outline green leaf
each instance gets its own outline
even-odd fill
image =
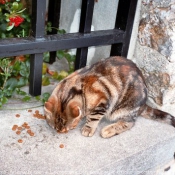
[[[26,60],[25,64],[28,69],[30,68],[30,60]]]
[[[13,90],[11,88],[7,88],[3,90],[3,96],[7,97],[11,97],[11,96],[13,92]]]
[[[0,26],[0,30],[1,32],[4,31],[5,33],[7,26],[5,23],[2,23]]]
[[[48,67],[46,63],[43,63],[42,69],[42,73],[44,76],[47,72],[47,69]]]
[[[49,77],[45,76],[43,76],[42,81],[42,85],[45,86],[49,85],[50,83]]]
[[[54,74],[52,76],[53,79],[58,79],[59,74],[57,73],[59,72],[54,72]]]
[[[26,101],[24,102],[31,100],[31,96],[26,95],[22,100],[22,101]]]
[[[47,99],[50,97],[50,93],[46,92],[47,93],[43,93],[42,97],[43,96],[42,102],[43,100],[43,103],[49,100]]]
[[[41,97],[40,96],[36,96],[35,99],[39,101],[41,100]]]
[[[19,91],[17,92],[19,95],[23,95],[23,96],[28,94],[26,92],[19,89]]]
[[[28,83],[28,79],[24,77],[20,77],[20,79],[18,81],[18,87],[22,87],[26,85]]]
[[[15,24],[13,22],[12,25],[9,26],[5,29],[8,31],[12,30]]]
[[[29,76],[29,68],[30,64],[27,60],[26,62],[21,62],[20,68],[21,70],[20,71],[20,75],[26,78],[30,77]]]
[[[44,56],[43,59],[45,62],[49,62],[50,54],[49,52],[46,52],[42,55]]]
[[[1,103],[4,104],[8,102],[8,98],[4,97],[1,99]]]
[[[18,14],[23,12],[27,9],[25,8],[17,12]]]
[[[17,9],[22,9],[23,7],[23,3],[20,2],[19,4],[19,8]],[[25,7],[25,9],[26,9],[26,8]]]
[[[65,34],[67,32],[63,29],[59,29],[61,30],[58,30],[58,34]]]
[[[17,11],[19,6],[18,2],[13,2],[12,6],[12,10],[16,11],[16,9]]]
[[[69,63],[70,62],[73,61],[71,59],[71,55],[67,53],[65,53],[65,57]]]
[[[2,33],[1,36],[2,40],[4,38],[6,38],[6,34],[4,33]]]
[[[8,13],[4,13],[5,16],[9,18],[10,14]]]
[[[60,80],[61,80],[68,76],[68,72],[67,72],[63,70],[61,71],[60,72],[58,75],[57,79]]]
[[[22,69],[21,71],[20,69],[20,75],[24,77],[27,77],[28,75],[28,71],[27,73],[26,69]]]
[[[16,77],[19,73],[21,68],[20,67],[20,61],[16,61],[13,66],[13,72],[12,72]]]
[[[0,88],[0,99],[4,96],[3,92]]]
[[[6,83],[5,88],[9,88],[13,90],[18,86],[18,82],[16,78],[11,78],[9,79],[8,79]]]
[[[65,57],[65,52],[61,50],[57,51],[57,52],[56,56],[60,59],[64,57]]]

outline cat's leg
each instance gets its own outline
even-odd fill
[[[128,121],[130,122],[122,120],[118,120],[116,123],[109,125],[103,128],[101,132],[101,136],[104,138],[109,138],[115,135],[117,135],[130,129],[133,127],[135,122],[134,123],[134,119],[133,121]]]
[[[86,116],[86,124],[83,126],[82,131],[82,135],[88,137],[93,136],[100,121],[103,117],[103,115],[99,115],[99,114],[97,115],[90,115]]]

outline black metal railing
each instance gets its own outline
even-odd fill
[[[92,18],[93,14],[94,4],[94,0],[82,0],[80,23],[79,32],[77,33],[69,33],[61,35],[53,34],[45,35],[45,22],[46,4],[46,0],[32,0],[32,35],[26,38],[22,38],[0,39],[0,58],[8,56],[14,56],[27,54],[31,54],[30,61],[30,78],[29,93],[34,96],[42,94],[41,93],[42,67],[43,57],[43,53],[48,51],[53,53],[54,56],[54,51],[68,49],[77,48],[77,51],[75,65],[75,69],[81,68],[86,65],[88,49],[89,46],[112,45],[110,56],[116,55],[127,56],[133,25],[137,2],[137,0],[119,0],[118,11],[117,9],[115,28],[111,30],[91,31]],[[61,0],[50,0],[48,5],[58,4],[54,10],[57,14],[61,13],[57,11],[61,8]],[[54,24],[58,26],[59,20],[54,18],[52,19],[53,11],[48,13],[48,17],[54,21],[58,21]],[[56,14],[57,18],[60,16]],[[53,59],[51,62],[55,61]]]

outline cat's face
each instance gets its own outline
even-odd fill
[[[74,129],[78,124],[82,116],[81,114],[81,110],[77,103],[74,101],[73,100],[69,102],[65,108],[66,109],[61,110],[61,104],[55,97],[51,96],[44,106],[45,114],[47,123],[54,129],[56,129],[58,133],[65,133],[69,131],[70,129]]]

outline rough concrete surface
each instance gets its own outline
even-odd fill
[[[82,136],[80,131],[85,121],[82,121],[77,128],[65,134],[59,134],[47,125],[46,121],[42,119],[38,119],[32,115],[38,110],[43,114],[43,108],[42,104],[34,99],[28,102],[23,102],[16,97],[12,99],[0,110],[0,175],[24,175],[28,174],[33,175],[57,175],[134,175],[154,175],[158,166],[164,165],[172,159],[175,151],[175,130],[172,126],[141,118],[138,119],[135,125],[131,130],[109,139],[103,139],[100,135],[100,130],[110,122],[102,119],[97,131],[94,136],[89,138]],[[15,125],[21,126],[26,121],[35,135],[31,136],[27,133],[27,129],[23,129],[20,135],[18,135],[11,129]],[[42,93],[47,92],[51,92],[56,85],[54,82],[52,84],[42,89]],[[65,63],[63,59],[58,66],[61,66],[59,70],[65,67]],[[24,141],[21,143],[17,142],[20,138]],[[26,87],[21,90],[28,91],[28,87]],[[16,114],[20,114],[20,117],[16,117]],[[32,112],[27,111],[31,108]],[[59,147],[63,144],[63,148]]]
[[[22,102],[16,99],[12,99],[0,112],[0,170],[0,175],[14,175],[18,174],[22,175],[29,174],[33,175],[36,174],[42,174],[50,175],[48,174],[71,175],[102,175],[100,174],[107,175],[130,175],[145,174],[149,171],[152,172],[151,169],[168,162],[172,159],[175,151],[175,129],[168,125],[140,118],[137,121],[135,126],[129,131],[109,139],[104,139],[100,137],[100,130],[109,122],[104,120],[100,123],[97,131],[94,136],[89,138],[82,136],[80,131],[85,121],[82,121],[77,128],[65,134],[59,134],[47,125],[46,120],[34,118],[33,115],[37,109],[43,115],[43,106],[35,100],[27,103]],[[19,136],[12,129],[13,125],[17,124],[19,126],[25,122],[28,123],[35,135],[31,137],[24,129]],[[22,139],[24,143],[18,143],[18,139]],[[60,148],[60,144],[64,144],[64,148]],[[28,112],[28,109],[32,109],[32,112]],[[16,114],[20,114],[20,117],[16,117]],[[51,90],[53,88],[47,87]]]

